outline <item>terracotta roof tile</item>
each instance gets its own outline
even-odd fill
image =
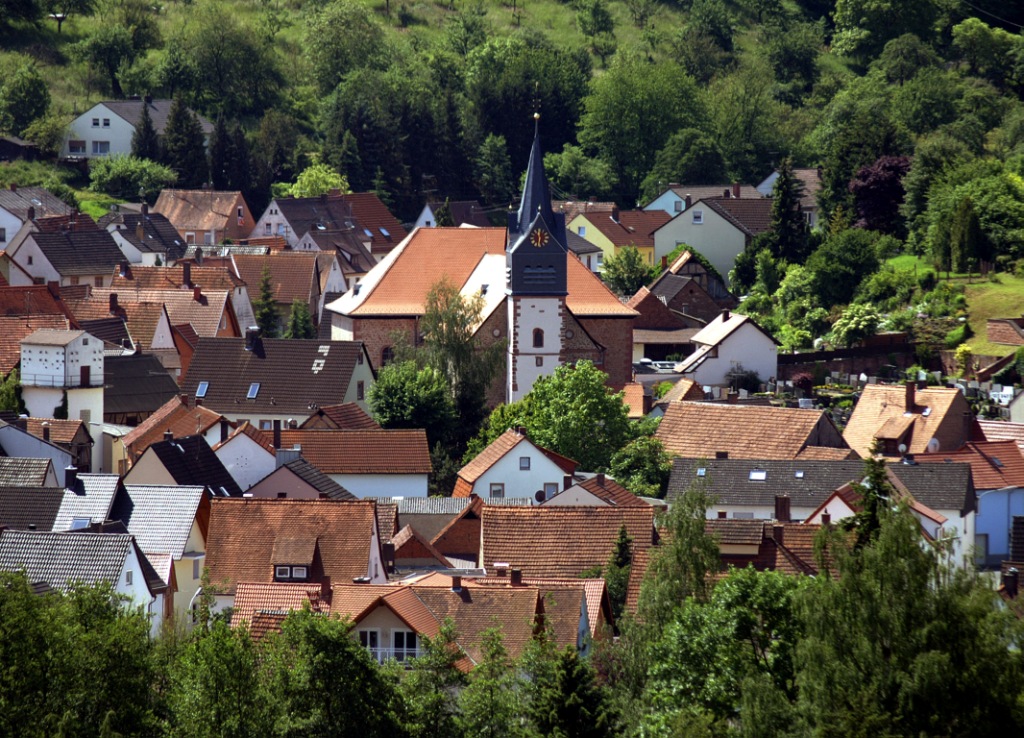
[[[262,256],[235,254],[233,258],[238,274],[253,291],[254,296],[258,293],[264,267],[269,268],[274,299],[279,305],[290,306],[296,298],[306,302],[319,296],[319,283],[317,279],[317,254],[313,252],[298,252],[286,251]]]
[[[492,573],[496,562],[504,562],[532,577],[575,577],[596,566],[605,566],[611,554],[621,528],[624,524],[633,542],[634,551],[644,549],[652,545],[654,538],[654,510],[651,506],[601,507],[546,506],[525,508],[486,506],[482,507],[482,564]]]
[[[151,444],[164,439],[164,433],[169,430],[175,438],[197,434],[203,434],[223,419],[221,415],[203,406],[191,407],[183,403],[181,397],[174,397],[166,403],[122,438],[123,443],[133,457],[141,453]]]
[[[301,611],[308,604],[314,612],[329,612],[329,601],[321,600],[321,585],[306,583],[293,583],[275,582],[271,583],[239,582],[236,589],[231,622],[232,627],[239,627],[243,622],[252,624],[255,615],[260,614],[286,615],[294,611]]]
[[[634,246],[641,247],[654,247],[653,232],[669,221],[672,217],[664,210],[633,210],[631,211],[619,211],[618,220],[614,220],[614,211],[606,214],[602,213],[587,214],[587,220],[606,238],[616,247]]]
[[[56,295],[50,291],[50,287],[39,285],[29,286],[5,286],[0,292],[0,316],[22,316],[37,317],[45,315],[72,317],[61,297],[62,290],[58,289]]]
[[[232,593],[239,582],[271,583],[274,577],[273,547],[280,538],[315,538],[323,573],[334,581],[347,582],[357,577],[372,575],[369,571],[371,538],[375,525],[374,503],[367,501],[224,499],[212,500],[207,547],[207,561],[213,586]]]
[[[596,475],[574,485],[589,492],[598,498],[613,506],[624,507],[650,507],[650,505],[606,475]]]
[[[350,402],[318,408],[300,427],[300,429],[312,428],[322,423],[337,429],[358,430],[380,429],[380,425],[364,410],[358,404]]]
[[[1005,487],[1024,486],[1024,455],[1014,440],[984,442],[969,442],[961,450],[915,456],[917,462],[933,464],[937,463],[958,462],[970,464],[975,488],[979,490],[999,489]]]
[[[377,501],[376,504],[376,516],[378,524],[378,528],[382,543],[386,543],[391,541],[395,533],[398,533],[399,507],[397,503],[390,503]]]
[[[659,404],[664,403],[687,401],[702,401],[704,398],[703,388],[691,379],[682,378],[659,400]]]
[[[603,202],[584,200],[568,200],[562,201],[554,200],[552,203],[552,209],[555,213],[560,212],[564,214],[566,224],[570,223],[574,218],[581,214],[610,213],[613,208],[617,207],[614,202]]]
[[[91,298],[109,306],[110,294],[118,294],[118,304],[127,312],[130,330],[134,303],[156,305],[162,304],[168,315],[171,325],[190,324],[199,336],[210,337],[221,335],[223,321],[228,326],[234,326],[236,321],[231,305],[231,292],[224,290],[201,291],[200,299],[196,300],[192,291],[172,290],[131,290],[119,292],[112,289],[94,289]],[[147,336],[142,339],[147,341],[151,338]]]
[[[932,437],[937,438],[941,451],[953,451],[965,441],[964,413],[969,411],[969,407],[959,390],[943,388],[914,389],[912,409],[907,408],[907,388],[902,385],[867,385],[863,390],[843,434],[849,445],[863,456],[869,455],[875,437],[884,438],[899,430],[910,454],[925,454]],[[896,428],[897,422],[906,427]]]
[[[122,276],[119,268],[115,271],[111,289],[123,295],[132,290],[187,290],[191,293],[192,285],[198,285],[205,291],[230,291],[246,284],[244,280],[233,273],[231,269],[225,266],[210,266],[206,267],[189,264],[190,281],[187,287],[184,277],[184,266],[167,267],[145,266],[137,264],[131,264],[126,274]]]
[[[726,183],[714,185],[689,185],[685,184],[670,186],[671,190],[680,197],[684,198],[689,194],[692,203],[709,198],[721,198],[727,189],[732,194],[735,185]],[[743,199],[764,199],[763,195],[753,185],[740,185],[739,197]]]
[[[48,425],[50,441],[55,444],[69,444],[73,442],[81,431],[85,429],[85,435],[91,438],[91,434],[82,420],[61,419],[30,417],[25,419],[26,429],[30,434],[38,438],[43,438],[44,431],[42,427],[44,423]]]
[[[441,566],[451,568],[452,564],[432,545],[428,539],[421,535],[410,525],[405,525],[391,540],[395,547],[395,560],[410,559],[433,558]]]
[[[645,396],[647,392],[644,385],[638,382],[632,382],[626,384],[623,389],[624,393],[623,401],[628,409],[628,415],[630,419],[639,419],[645,417]]]
[[[426,474],[432,471],[425,431],[417,429],[329,430],[314,430],[282,429],[281,434],[281,448],[292,448],[296,445],[301,446],[303,457],[326,474]],[[273,438],[272,433],[263,430],[265,438]]]
[[[34,316],[0,316],[0,374],[5,376],[20,363],[20,341],[41,328],[52,330],[67,330],[72,326],[64,315],[43,314]]]
[[[783,459],[796,458],[806,446],[823,446],[841,448],[846,445],[828,417],[822,411],[762,406],[688,402],[674,402],[669,404],[656,434],[670,454],[692,458],[714,458],[718,451],[728,452],[730,458]]]
[[[151,347],[161,320],[166,313],[166,309],[162,300],[147,302],[119,302],[119,308],[116,315],[125,321],[130,336],[135,344],[145,350]],[[112,317],[109,307],[109,294],[104,297],[96,295],[80,299],[68,299],[69,307],[79,321],[88,321],[101,320]]]
[[[240,191],[180,190],[165,189],[160,193],[153,208],[154,212],[162,214],[180,231],[205,231],[225,229],[236,217],[236,208],[240,202],[244,206],[245,202]]]

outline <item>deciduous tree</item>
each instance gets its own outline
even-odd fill
[[[631,297],[642,287],[646,286],[658,275],[653,266],[645,264],[643,257],[635,246],[627,246],[619,249],[617,253],[604,260],[601,276],[611,290],[621,297]]]

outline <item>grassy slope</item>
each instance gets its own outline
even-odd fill
[[[990,343],[986,336],[986,319],[993,318],[1019,317],[1024,309],[1024,278],[1008,274],[998,274],[998,283],[985,280],[966,284],[966,293],[969,309],[969,323],[975,335],[968,342],[976,355],[987,355],[1002,356],[1013,352],[1013,347]]]

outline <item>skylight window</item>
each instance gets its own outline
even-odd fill
[[[368,229],[364,227],[364,233],[368,238],[372,238],[373,236],[372,232]]]
[[[767,471],[760,469],[754,469],[749,472],[749,481],[765,481],[767,476]]]
[[[205,381],[201,381],[198,385],[195,396],[198,398],[203,398],[206,396],[209,386],[209,382]]]
[[[260,388],[260,383],[256,382],[251,383],[247,394],[247,399],[256,399]]]
[[[794,474],[795,478],[799,479],[803,479],[804,477],[804,471],[802,470],[796,470]]]
[[[386,228],[380,227],[379,229],[382,234],[387,238],[390,238],[390,234],[387,230]]]
[[[928,417],[931,413],[933,408],[929,407],[925,407],[922,412],[922,416],[924,417]]]
[[[696,473],[698,477],[705,477],[706,475],[706,471],[707,471],[705,467],[698,467]]]
[[[991,457],[993,462],[995,466],[999,468],[1003,468],[1004,467],[1004,463],[997,457],[992,456],[994,457]]]
[[[87,517],[74,517],[71,524],[70,530],[80,530],[88,527],[91,523],[91,518]]]

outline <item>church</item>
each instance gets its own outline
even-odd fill
[[[553,210],[539,138],[535,133],[519,208],[509,213],[507,228],[422,228],[413,231],[348,292],[326,307],[331,315],[331,339],[362,341],[376,370],[392,358],[396,332],[418,341],[421,337],[419,323],[425,311],[426,297],[432,286],[446,279],[465,296],[481,295],[484,307],[475,333],[482,347],[501,341],[508,347],[506,375],[495,381],[488,398],[492,405],[524,398],[538,378],[552,374],[559,365],[588,359],[608,375],[608,385],[620,389],[631,380],[632,322],[638,313],[625,305],[567,248],[564,215]]]

